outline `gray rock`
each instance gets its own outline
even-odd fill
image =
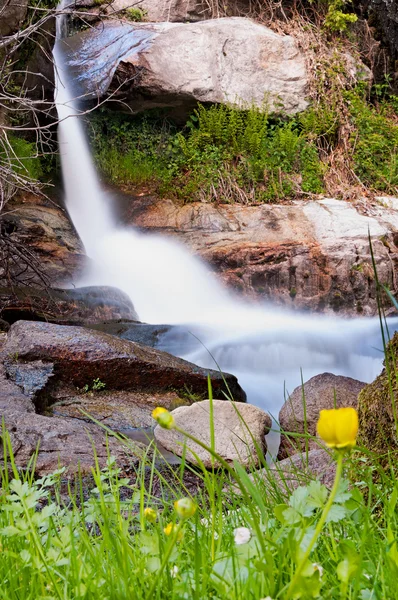
[[[210,376],[215,397],[224,398],[225,385],[224,379],[236,401],[245,401],[246,397],[235,376],[201,368],[159,350],[153,349],[100,332],[78,327],[71,327],[38,322],[19,321],[10,328],[4,348],[4,353],[9,356],[15,356],[21,362],[44,361],[53,363],[56,380],[72,384],[79,387],[92,384],[95,379],[99,379],[105,384],[107,389],[139,390],[144,391],[189,390],[195,393],[204,394],[207,390],[207,377]]]
[[[328,373],[323,373],[312,378],[304,384],[304,389],[300,386],[295,389],[283,406],[279,414],[279,422],[283,432],[301,434],[302,437],[289,436],[285,434],[281,434],[281,442],[277,459],[281,460],[305,449],[305,431],[312,437],[316,437],[316,425],[319,418],[320,410],[343,407],[357,407],[359,394],[366,384],[348,377],[338,376]],[[319,449],[319,443],[312,439],[307,439],[308,447],[312,449]],[[305,398],[305,407],[306,411],[304,414],[303,393]]]
[[[265,454],[266,448],[265,436],[271,427],[271,419],[269,415],[260,409],[252,405],[244,404],[235,405],[229,402],[215,400],[214,405],[214,426],[215,450],[226,462],[231,463],[236,460],[246,467],[257,467],[262,457],[258,455],[257,448]],[[179,428],[194,436],[207,446],[211,447],[210,414],[210,404],[209,399],[201,402],[197,402],[188,407],[182,407],[175,409],[172,413]],[[193,464],[197,464],[196,455],[208,469],[212,467],[211,454],[179,432],[174,429],[166,430],[157,425],[154,431],[156,440],[168,450],[180,456],[186,453],[186,459]],[[215,466],[221,466],[219,462],[215,461]]]
[[[64,48],[70,58],[70,63],[75,72],[74,80],[81,87],[75,91],[89,99],[104,96],[108,89],[112,90],[112,79],[120,86],[123,82],[123,101],[136,112],[155,107],[186,107],[195,105],[197,101],[235,104],[241,106],[255,105],[262,108],[266,102],[270,111],[282,110],[289,115],[306,109],[307,77],[304,54],[298,47],[292,37],[279,35],[270,29],[244,18],[233,17],[204,21],[200,23],[140,23],[106,22],[95,28],[77,34],[64,42]]]
[[[120,321],[116,322],[109,322],[99,323],[92,326],[93,329],[114,335],[123,339],[155,348],[159,347],[161,349],[161,341],[163,337],[172,330],[176,329],[176,326],[166,325],[155,325],[138,322],[133,323],[131,322]]]
[[[51,363],[43,363],[41,360],[28,363],[20,363],[17,358],[13,360],[6,360],[5,365],[8,378],[15,382],[21,389],[23,394],[30,398],[39,412],[43,411],[47,407],[51,386],[51,381],[54,376],[54,365]]]
[[[336,462],[331,453],[323,449],[318,448],[310,451],[306,454],[296,454],[274,464],[269,468],[258,471],[251,477],[255,481],[261,480],[264,481],[271,494],[282,492],[283,495],[289,496],[294,489],[301,485],[307,485],[312,480],[318,480],[329,488],[332,488],[336,470]]]
[[[45,416],[21,411],[14,411],[10,409],[3,414],[5,426],[10,436],[16,465],[25,469],[38,448],[38,453],[35,473],[39,475],[50,473],[61,467],[67,467],[69,477],[79,470],[83,474],[90,473],[95,464],[93,445],[101,468],[106,465],[108,453],[116,458],[121,468],[128,468],[139,461],[139,456],[135,455],[133,449],[128,450],[119,442],[111,437],[107,440],[106,433],[93,424],[82,423],[78,420]]]

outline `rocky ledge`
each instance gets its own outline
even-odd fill
[[[3,339],[0,351],[0,407],[5,424],[11,436],[17,466],[25,467],[38,447],[37,472],[42,473],[56,469],[58,465],[69,466],[71,474],[78,468],[89,470],[93,463],[92,437],[102,466],[106,460],[107,454],[105,433],[90,417],[118,431],[152,425],[151,412],[157,405],[170,409],[193,402],[207,395],[209,376],[215,397],[223,400],[229,388],[237,401],[245,401],[246,397],[234,376],[200,368],[192,364],[161,351],[103,333],[82,328],[37,322],[20,321],[12,325],[7,335],[1,334]],[[124,466],[139,458],[139,449],[132,452],[112,439],[110,450]]]
[[[376,290],[369,241],[370,236],[379,280],[393,291],[397,289],[395,272],[398,258],[398,198],[386,198],[354,204],[341,200],[324,198],[285,205],[267,205],[253,206],[194,203],[181,206],[170,200],[159,200],[149,197],[131,197],[126,202],[126,221],[148,232],[157,232],[173,236],[186,245],[206,262],[224,283],[247,296],[267,300],[290,308],[307,309],[320,312],[341,312],[348,315],[372,315],[377,313]]]

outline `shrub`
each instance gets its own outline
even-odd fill
[[[398,121],[393,101],[385,100],[375,105],[367,103],[365,95],[359,90],[346,93],[353,130],[351,137],[351,141],[353,149],[353,169],[364,185],[376,191],[381,191],[389,193],[397,193],[398,187]]]

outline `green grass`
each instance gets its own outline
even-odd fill
[[[344,480],[339,488],[326,524],[292,592],[287,592],[303,553],[319,521],[329,493],[318,481],[301,487],[290,495],[272,479],[267,483],[255,471],[251,477],[238,465],[232,466],[234,485],[226,471],[197,470],[202,489],[193,499],[197,506],[196,515],[184,521],[179,520],[173,508],[173,500],[191,496],[183,483],[190,468],[184,462],[173,476],[157,471],[154,459],[144,462],[130,478],[123,477],[110,456],[107,469],[94,468],[92,492],[86,495],[81,478],[69,491],[67,499],[59,493],[61,472],[36,480],[32,474],[33,468],[22,474],[13,463],[8,436],[3,432],[4,453],[8,455],[6,468],[2,470],[2,488],[0,498],[0,598],[5,599],[73,598],[102,599],[249,599],[258,600],[265,598],[380,599],[395,598],[398,565],[396,500],[398,496],[398,483],[393,461],[388,472],[378,466],[376,458],[358,448],[346,464],[352,483]],[[239,546],[235,543],[236,529],[241,527],[250,530],[250,541]],[[144,516],[145,507],[153,507],[159,515],[155,524],[149,523]],[[183,535],[166,535],[163,530],[170,523],[175,523]],[[161,493],[154,489],[155,478],[161,485]],[[379,476],[375,484],[375,470]]]
[[[179,127],[163,118],[149,115],[132,117],[101,111],[92,117],[90,130],[97,166],[106,178],[114,183],[129,186],[147,185],[156,193],[176,198],[187,202],[197,200],[231,202],[270,202],[284,198],[292,198],[304,193],[319,193],[323,191],[323,168],[314,143],[305,136],[298,121],[270,118],[265,110],[256,109],[240,110],[222,105],[207,107],[199,105],[184,125]]]

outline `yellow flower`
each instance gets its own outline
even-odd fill
[[[162,428],[171,429],[175,427],[175,421],[173,415],[169,411],[162,407],[158,407],[153,410],[152,415],[153,419],[157,421],[157,422]]]
[[[195,514],[196,510],[196,506],[194,502],[189,498],[183,498],[174,502],[174,508],[178,515],[182,519],[186,519],[191,517]]]
[[[144,509],[144,516],[147,521],[151,523],[155,523],[157,519],[157,512],[152,508],[148,507]]]
[[[358,415],[356,409],[349,407],[344,408],[334,409],[320,411],[320,417],[317,424],[317,430],[318,434],[328,447],[333,448],[341,449],[345,448],[349,449],[355,446],[358,429]]]
[[[169,523],[164,529],[164,532],[166,536],[169,536],[176,532],[178,528],[177,539],[179,541],[181,540],[183,536],[183,532],[174,524],[173,523]]]

